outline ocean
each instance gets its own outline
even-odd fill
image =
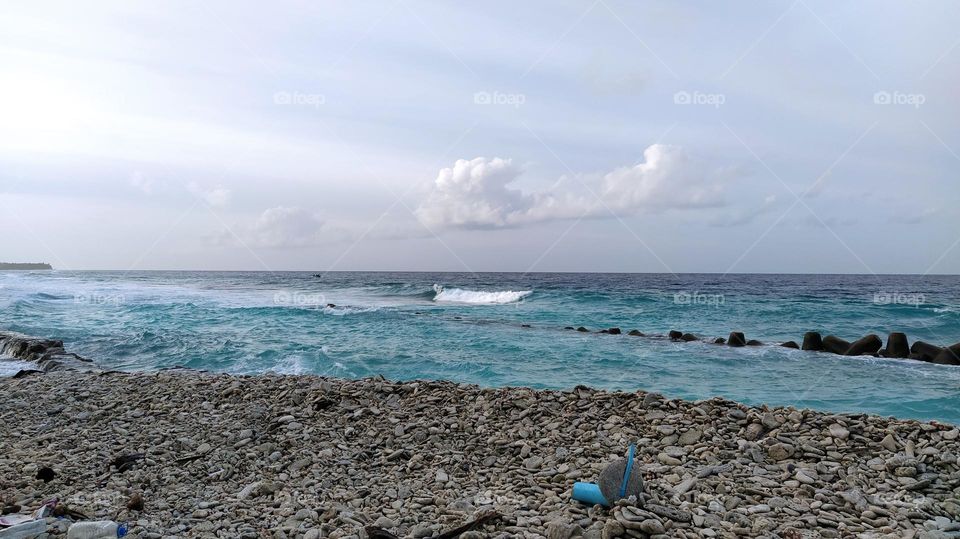
[[[272,372],[357,378],[381,375],[390,379],[445,379],[481,385],[568,389],[581,384],[605,389],[658,391],[670,397],[701,399],[719,396],[751,404],[789,405],[839,412],[863,412],[960,424],[960,368],[906,360],[839,356],[777,347],[785,340],[800,341],[807,330],[854,340],[869,333],[905,332],[910,339],[945,345],[960,341],[960,276],[495,273],[293,272],[113,272],[32,271],[0,273],[0,329],[65,340],[66,348],[113,370],[142,370],[179,367],[243,374]],[[735,349],[707,342],[736,330],[766,344]],[[672,342],[664,336],[672,329],[702,336],[702,342]],[[622,335],[600,334],[598,329],[620,327]],[[642,337],[625,335],[634,328],[646,334]],[[589,332],[564,329],[583,325]],[[0,372],[16,372],[12,365]]]

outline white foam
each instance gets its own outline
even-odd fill
[[[270,368],[268,370],[277,374],[286,375],[301,375],[307,373],[309,370],[302,357],[298,355],[287,355],[278,361]]]
[[[452,302],[472,304],[505,304],[517,302],[533,293],[533,290],[523,291],[478,291],[455,288],[448,289],[436,283],[433,287],[436,293],[433,300],[437,302]]]
[[[8,358],[5,356],[0,356],[0,377],[7,377],[12,376],[21,370],[37,370],[38,368],[37,364]]]
[[[336,316],[343,316],[353,314],[373,312],[381,310],[381,307],[373,306],[359,307],[361,306],[327,306],[322,310],[326,314]]]

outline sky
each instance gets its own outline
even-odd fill
[[[52,2],[41,0],[0,4],[0,261],[47,261],[59,269],[335,270],[875,273],[960,273],[960,102],[960,4],[950,1],[884,2],[779,1],[743,3],[602,0],[474,3],[406,0],[339,2]]]

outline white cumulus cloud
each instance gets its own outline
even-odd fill
[[[520,221],[533,204],[533,198],[507,186],[516,180],[521,171],[508,159],[479,157],[471,160],[458,159],[453,167],[441,170],[427,199],[416,211],[417,217],[428,226],[443,226],[473,228],[490,228],[510,226]]]
[[[223,207],[227,205],[231,199],[232,193],[229,189],[219,186],[209,189],[204,188],[195,182],[190,182],[187,186],[187,190],[195,196],[200,198],[212,207]]]
[[[715,179],[702,162],[691,157],[681,147],[656,144],[644,150],[644,161],[631,167],[622,167],[607,174],[603,177],[600,195],[606,205],[615,211],[635,212],[641,210],[654,212],[667,209],[714,207],[724,204],[722,185]]]
[[[316,245],[323,240],[325,224],[318,216],[299,207],[292,207],[278,206],[264,211],[253,224],[246,235],[251,246],[271,248],[294,247],[303,247]]]
[[[618,168],[597,178],[583,178],[578,181],[559,182],[550,190],[527,192],[512,186],[522,171],[508,159],[479,157],[471,160],[458,160],[452,167],[442,169],[433,184],[430,192],[415,212],[420,221],[429,227],[472,228],[503,228],[553,220],[582,217],[608,217],[641,213],[654,213],[670,209],[717,207],[725,204],[722,181],[700,161],[691,157],[681,147],[657,144],[645,149],[643,161],[633,166]]]

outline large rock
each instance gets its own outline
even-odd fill
[[[942,351],[941,347],[927,343],[923,341],[915,341],[910,349],[910,358],[928,362],[932,362],[940,353]]]
[[[789,341],[782,343],[780,346],[782,347],[795,349],[799,349],[801,347],[794,341]]]
[[[952,365],[960,365],[960,343],[957,343],[946,348],[942,349],[938,355],[934,357],[933,362],[937,364]]]
[[[743,332],[731,332],[727,340],[727,346],[740,347],[745,346],[747,343],[745,336]]]
[[[802,346],[801,345],[802,350],[813,351],[823,351],[823,342],[820,333],[811,331],[804,334]]]
[[[872,355],[878,353],[883,344],[883,343],[879,336],[874,334],[870,334],[856,341],[849,346],[845,354],[849,356]]]
[[[851,343],[833,335],[829,335],[823,338],[822,342],[823,346],[823,350],[832,353],[841,355],[845,354],[850,347]]]
[[[628,333],[628,335],[633,336],[644,336],[644,334],[638,330],[634,329]]]
[[[620,328],[616,327],[611,327],[613,328],[609,328],[608,333],[614,335],[618,335],[622,333]]]
[[[676,341],[681,339],[683,335],[682,331],[675,330],[671,330],[668,335],[670,339]]]
[[[13,332],[0,332],[0,354],[25,361],[36,363],[39,369],[44,372],[67,370],[96,370],[91,360],[79,356],[65,351],[62,341],[58,340],[36,338]]]
[[[612,503],[622,499],[619,493],[626,471],[627,459],[619,459],[606,466],[602,471],[598,479],[598,485],[605,499]],[[638,496],[643,492],[643,481],[641,468],[642,463],[635,458],[631,469],[631,473],[627,481],[626,495],[623,497]]]
[[[684,333],[680,338],[682,341],[689,342],[695,341],[699,340],[699,337],[691,333]]]
[[[886,346],[883,353],[884,357],[893,358],[907,358],[910,353],[909,343],[906,335],[901,332],[893,332],[888,335]]]

